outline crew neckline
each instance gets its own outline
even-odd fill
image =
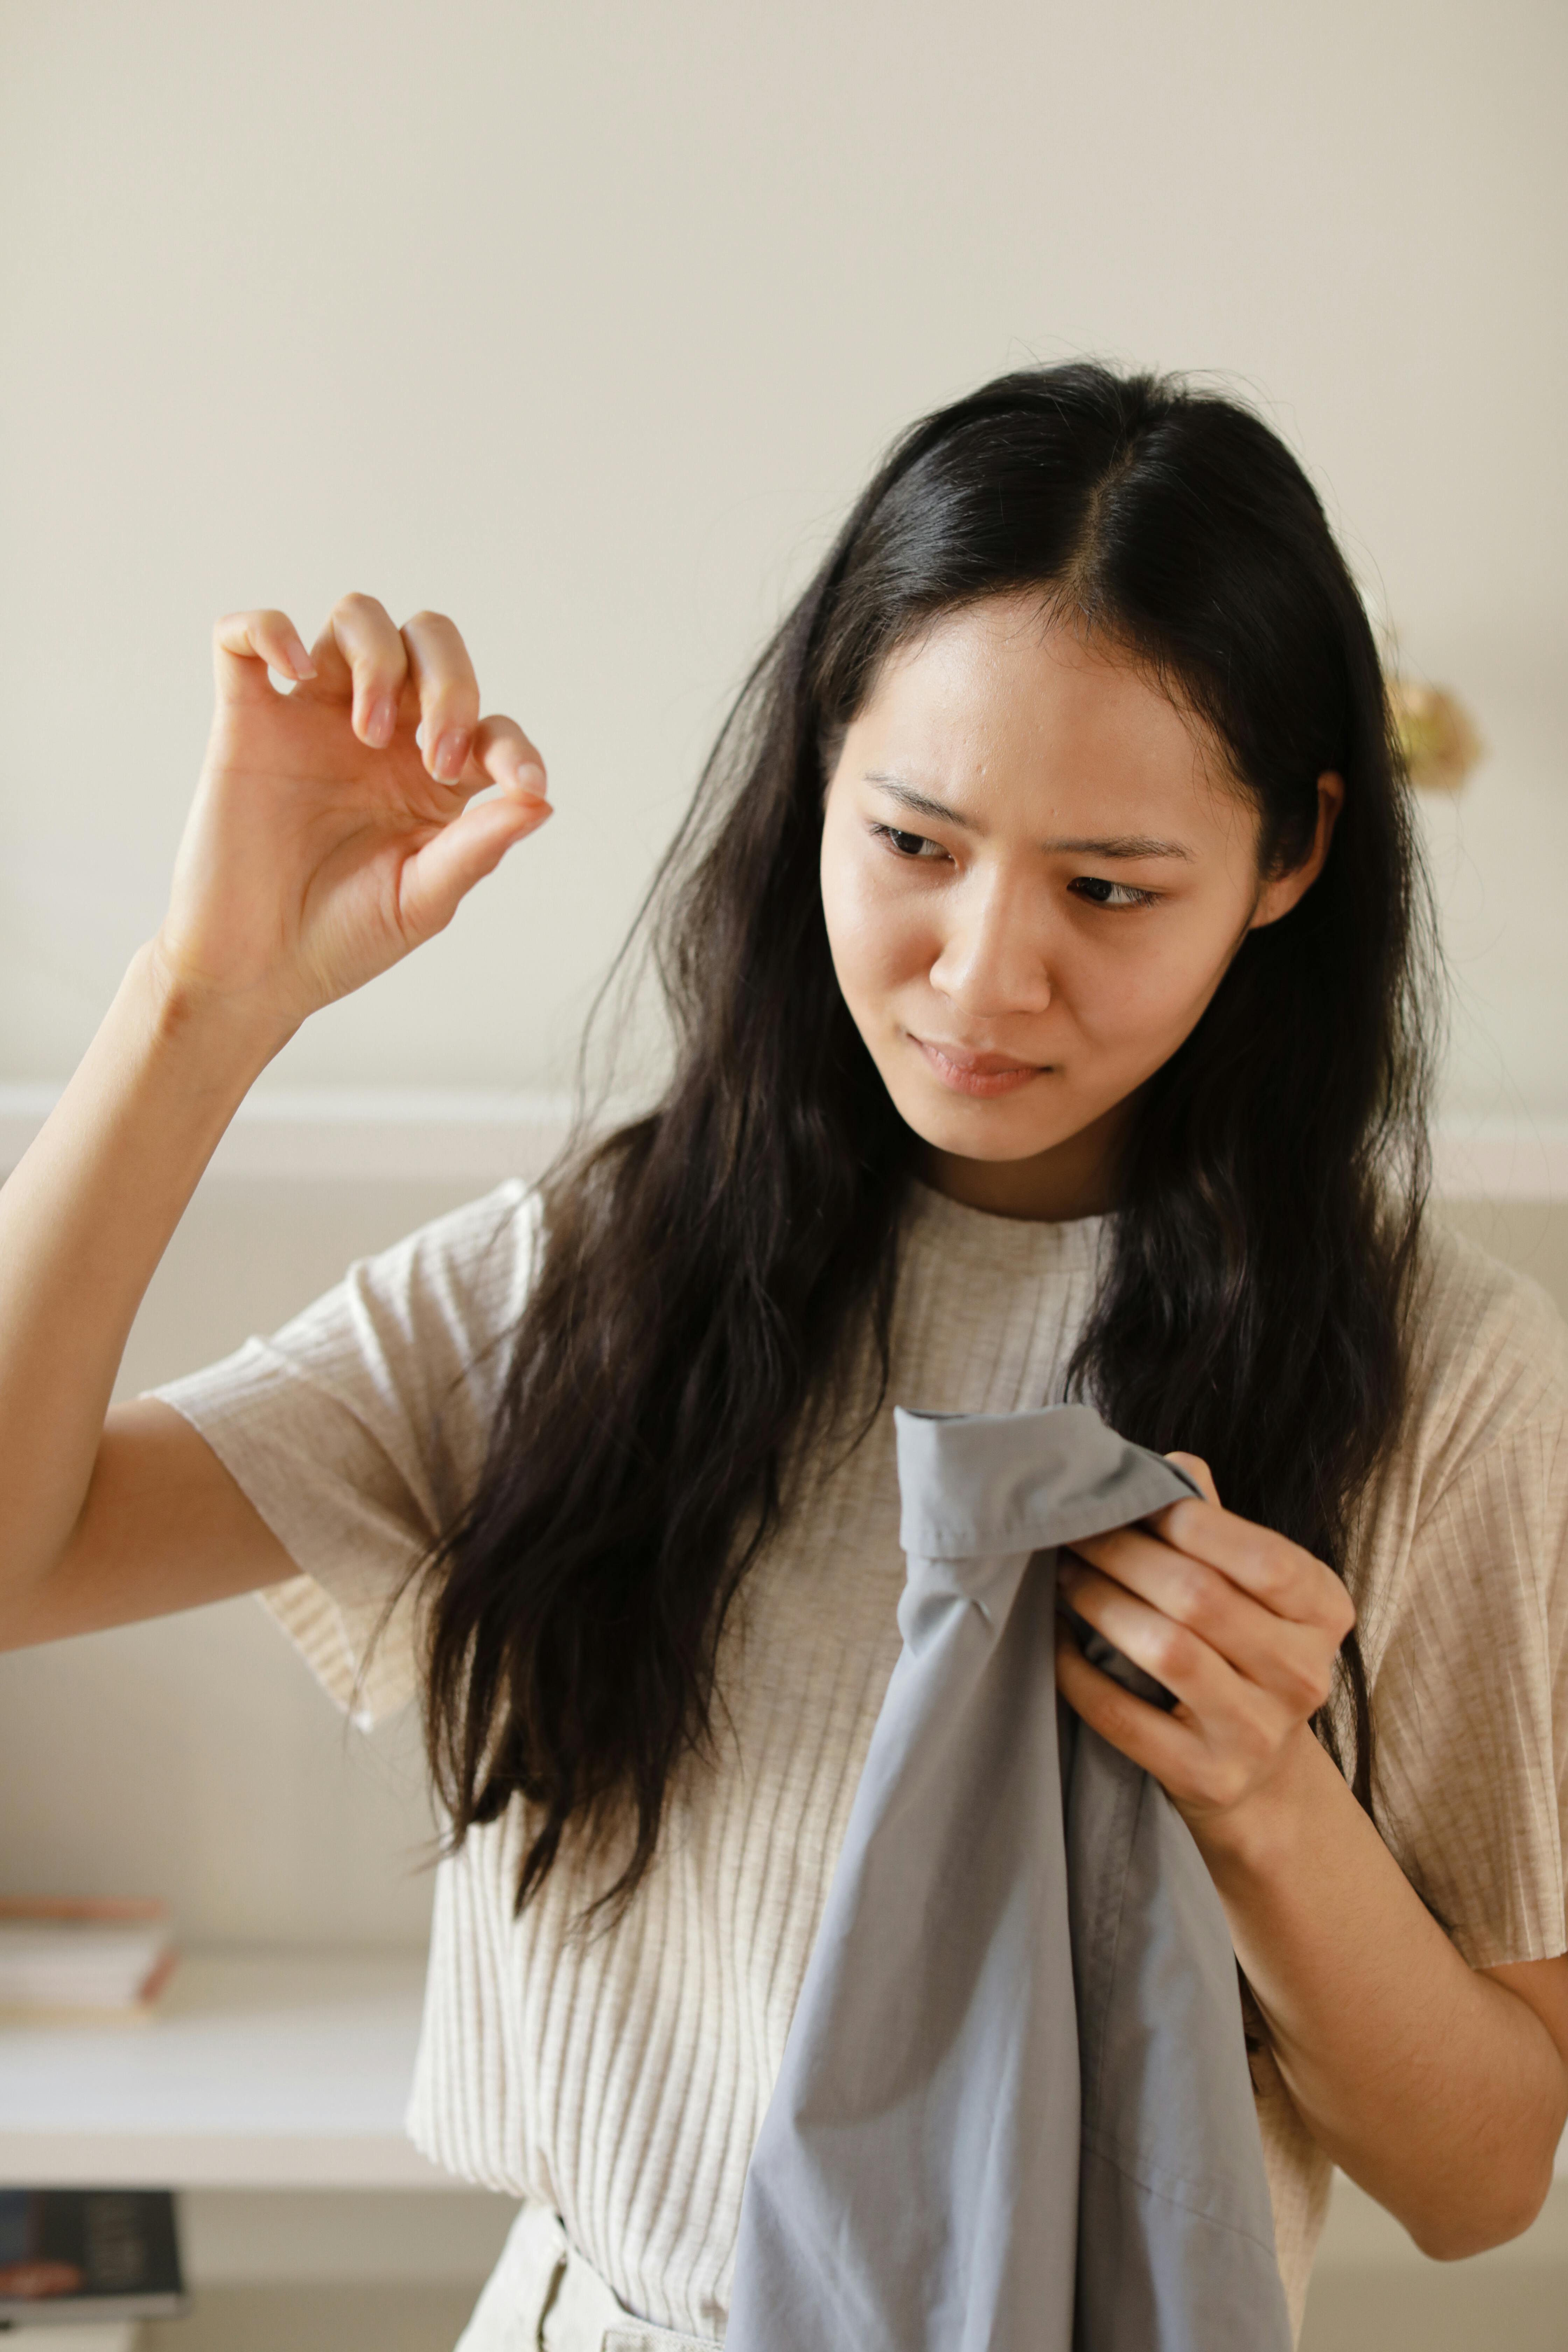
[[[1058,1221],[1013,1218],[963,1203],[937,1191],[920,1177],[910,1175],[906,1210],[907,1228],[913,1239],[935,1242],[950,1255],[955,1250],[1026,1272],[1095,1268],[1112,1215],[1104,1213]]]

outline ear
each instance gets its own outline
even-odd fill
[[[1264,882],[1247,929],[1262,928],[1279,919],[1295,907],[1320,875],[1327,856],[1335,824],[1344,802],[1344,782],[1336,772],[1324,772],[1317,782],[1317,816],[1313,845],[1305,859],[1299,865]]]

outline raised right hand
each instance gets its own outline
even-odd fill
[[[449,619],[422,612],[397,629],[376,599],[353,594],[340,601],[310,654],[285,614],[265,610],[227,615],[216,628],[216,711],[199,785],[177,857],[168,911],[153,946],[164,980],[195,1001],[226,1003],[287,1036],[310,1012],[357,988],[444,928],[468,891],[551,814],[541,756],[511,719],[481,716],[477,679],[461,637]],[[270,684],[268,667],[298,683],[285,695]],[[502,787],[497,799],[469,805],[491,783]]]

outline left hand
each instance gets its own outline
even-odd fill
[[[1142,1524],[1081,1542],[1060,1557],[1060,1597],[1128,1658],[1171,1691],[1177,1704],[1169,1712],[1136,1696],[1089,1663],[1065,1617],[1057,1622],[1057,1680],[1061,1695],[1085,1722],[1162,1783],[1200,1841],[1268,1792],[1329,1693],[1335,1657],[1356,1616],[1345,1586],[1332,1571],[1292,1541],[1223,1509],[1205,1465],[1190,1455],[1170,1455],[1203,1489],[1203,1497],[1180,1500]]]

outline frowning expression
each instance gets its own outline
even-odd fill
[[[1020,1214],[1060,1213],[1048,1163],[1077,1138],[1110,1146],[1121,1110],[1194,1027],[1249,928],[1288,911],[1316,874],[1338,799],[1338,779],[1322,780],[1320,852],[1289,877],[1259,875],[1258,813],[1200,724],[1120,652],[1043,618],[1037,598],[1002,597],[949,613],[890,658],[847,734],[828,783],[822,847],[822,895],[834,964],[848,1007],[900,1113],[923,1143],[936,1181],[955,1180],[954,1160],[994,1170],[977,1198]],[[1074,1167],[1105,1157],[1080,1143]]]

